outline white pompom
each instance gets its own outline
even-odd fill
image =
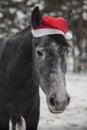
[[[67,40],[71,40],[73,37],[72,33],[71,32],[67,32],[65,35],[65,37]]]

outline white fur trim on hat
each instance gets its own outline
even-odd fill
[[[65,34],[65,38],[68,40],[71,40],[73,37],[72,33],[70,31]]]
[[[69,32],[68,31],[65,35],[64,32],[60,31],[62,30],[54,29],[37,29],[33,30],[33,28],[31,31],[34,37],[41,37],[47,35],[60,34],[64,36],[65,36],[66,39],[69,40],[72,38],[72,34]]]

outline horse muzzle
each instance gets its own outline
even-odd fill
[[[61,102],[57,99],[55,95],[50,96],[52,97],[47,98],[47,101],[48,107],[51,112],[56,114],[64,112],[64,111],[68,105],[70,101],[70,99],[69,95],[65,97],[64,101],[61,101]]]

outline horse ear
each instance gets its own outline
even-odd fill
[[[70,24],[70,23],[72,19],[72,15],[71,17],[72,10],[69,10],[67,13],[66,17],[65,15],[65,19],[66,19],[68,24]]]
[[[36,30],[41,23],[42,21],[42,16],[39,10],[39,7],[38,7],[34,8],[34,10],[32,12],[31,19],[32,25]]]

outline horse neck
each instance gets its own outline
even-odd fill
[[[34,85],[33,86],[32,87],[32,90],[34,86],[34,90],[36,85],[36,88],[40,87],[39,86],[39,82],[36,77],[34,69],[34,63],[33,59],[34,61],[33,55],[34,57],[33,52],[33,41],[32,43],[33,39],[32,41],[33,37],[31,33],[31,28],[27,28],[21,32],[21,35],[23,39],[20,39],[24,41],[23,42],[22,44],[25,44],[27,47],[27,51],[26,49],[23,51],[28,52],[28,56],[27,54],[28,58],[29,64],[30,67],[28,71],[29,71],[29,76],[31,80],[30,84]]]
[[[22,31],[14,35],[7,40],[5,49],[4,49],[3,53],[4,57],[7,57],[8,58],[7,63],[5,66],[7,73],[10,76],[5,76],[7,77],[11,77],[7,80],[11,82],[11,84],[14,84],[11,81],[15,78],[18,80],[18,83],[15,82],[14,85],[17,86],[17,85],[21,86],[22,85],[18,85],[23,82],[23,80],[25,81],[32,82],[32,68],[33,70],[32,65],[33,65],[32,50],[32,35],[30,29],[31,28],[27,28]]]

